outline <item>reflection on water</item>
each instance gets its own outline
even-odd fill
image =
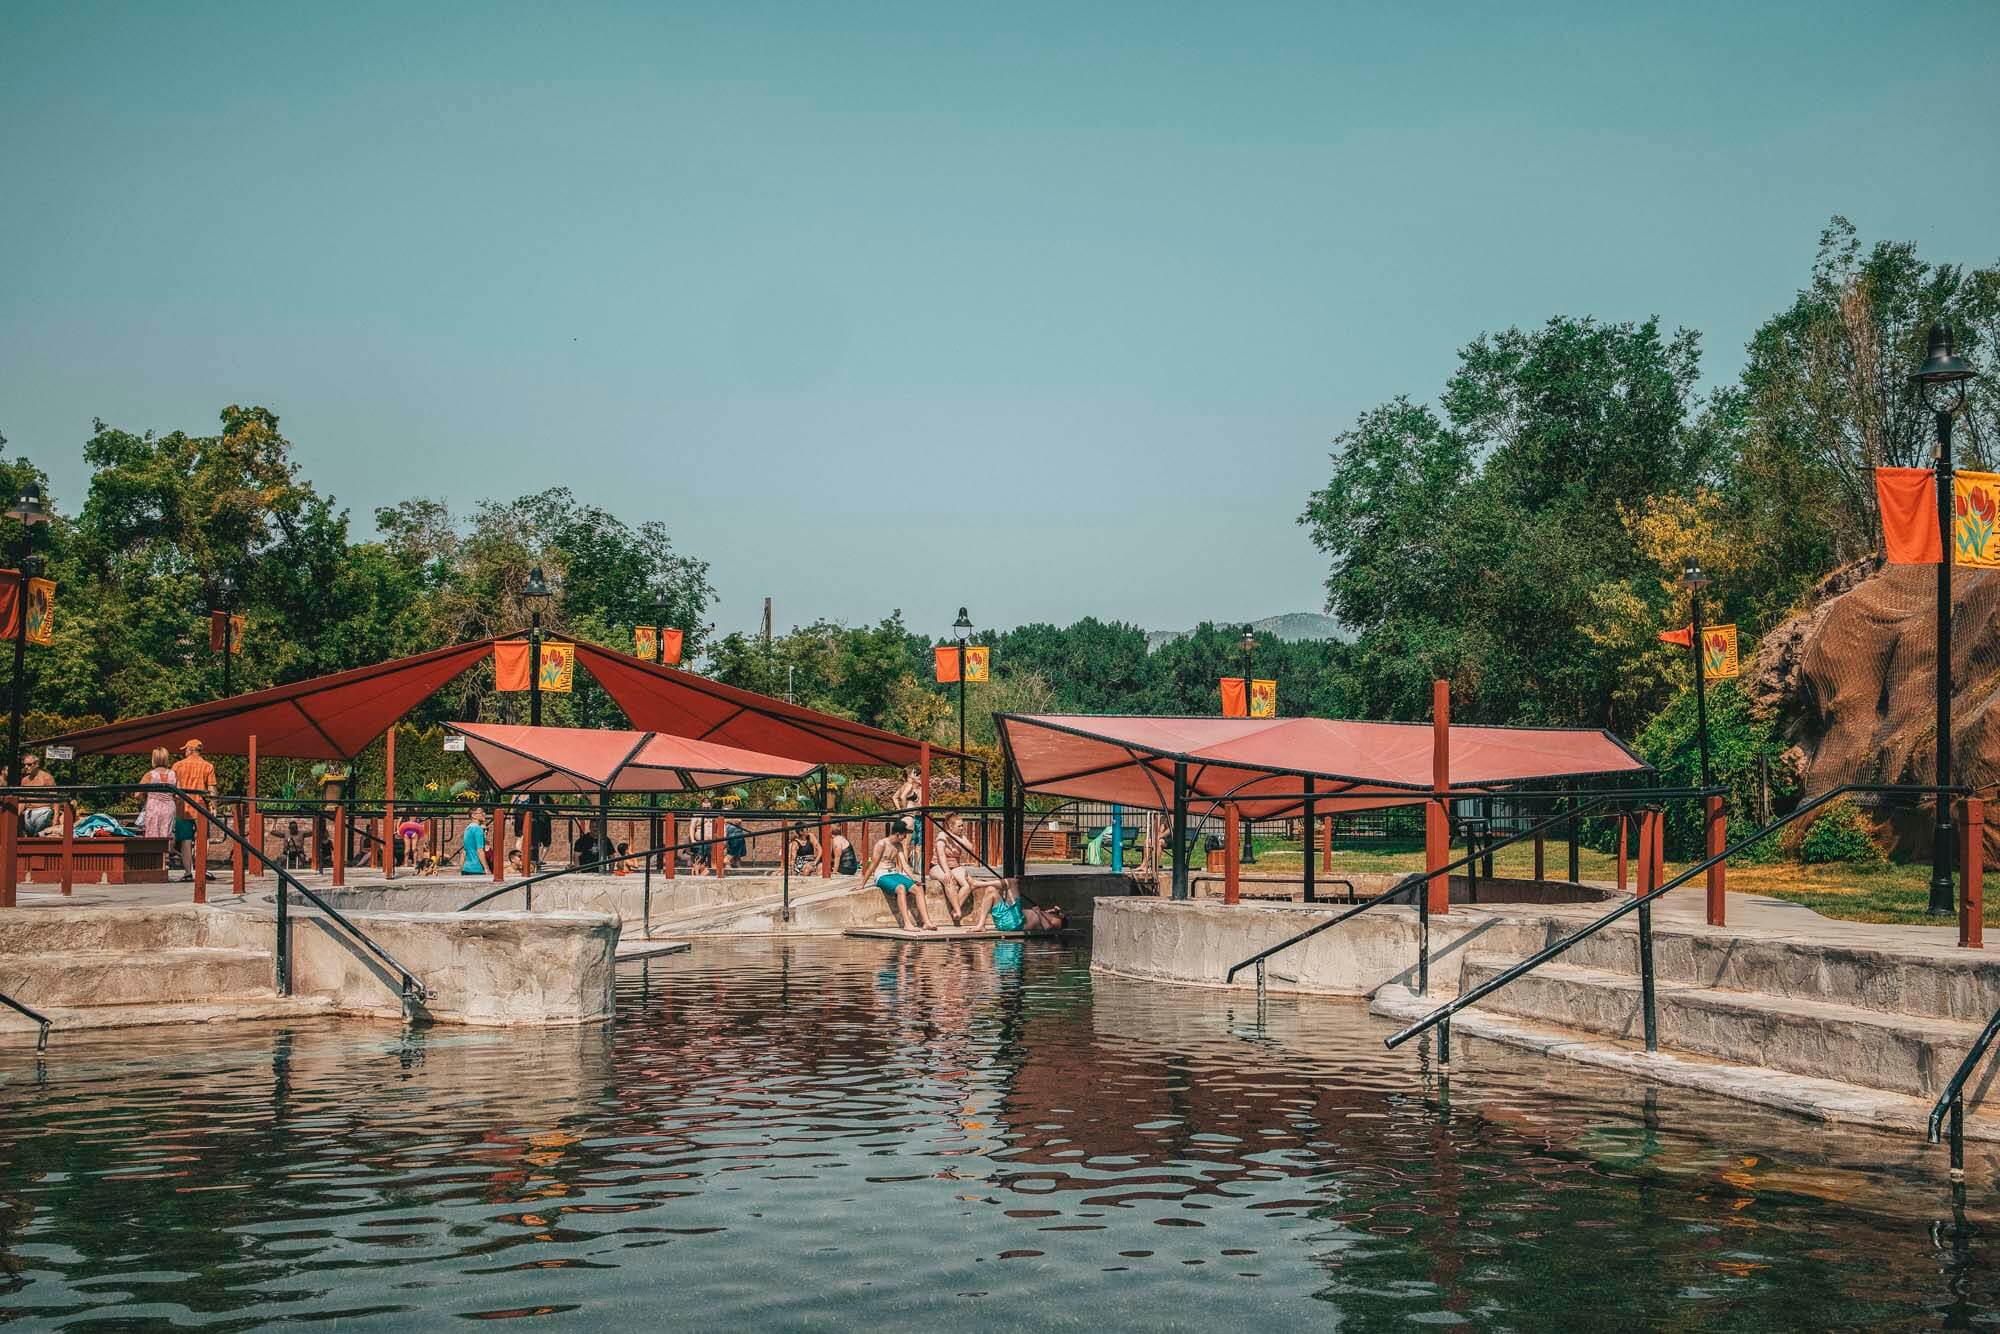
[[[1413,1322],[1489,1328],[1802,1328],[1964,1325],[2000,1321],[1994,1181],[1975,1179],[1955,1206],[1936,1152],[1462,1041],[1449,1081],[1411,1053],[1385,1053],[1382,1025],[1351,1004],[1273,1001],[1090,976],[1085,952],[1041,944],[812,942],[702,942],[692,954],[623,968],[617,1026],[562,1033],[418,1032],[358,1024],[64,1038],[40,1067],[26,1049],[0,1049],[0,1318],[108,1329],[167,1322],[242,1328],[279,1319],[405,1329],[456,1316],[574,1325],[974,1327],[1401,1328]]]

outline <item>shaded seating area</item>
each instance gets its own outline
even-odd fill
[[[1340,813],[1397,806],[1425,807],[1426,863],[1434,872],[1449,862],[1450,802],[1519,791],[1526,785],[1581,787],[1650,774],[1651,768],[1614,735],[1602,730],[1451,725],[1441,692],[1437,716],[1429,723],[1394,723],[1305,718],[1267,719],[1039,714],[997,714],[1002,746],[1021,791],[1167,813],[1173,822],[1168,847],[1188,848],[1191,812],[1221,809],[1225,828],[1226,902],[1238,901],[1241,820],[1297,818],[1305,825],[1304,848],[1314,849],[1317,821]],[[1189,856],[1175,856],[1171,892],[1177,900],[1191,897]],[[1448,910],[1448,885],[1440,878],[1430,883],[1431,911]],[[1302,861],[1308,899],[1312,897],[1318,859],[1309,853]]]

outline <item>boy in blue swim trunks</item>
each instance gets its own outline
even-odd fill
[[[888,832],[875,846],[866,878],[867,882],[892,895],[896,914],[902,929],[913,930],[907,901],[914,900],[917,920],[923,930],[936,930],[929,919],[921,886],[912,874],[908,854],[908,826],[900,820],[891,825]]]

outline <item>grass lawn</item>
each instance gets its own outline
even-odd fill
[[[1841,865],[1805,866],[1781,861],[1773,864],[1729,864],[1726,883],[1731,891],[1756,893],[1800,903],[1826,916],[1853,921],[1937,926],[1939,930],[1955,930],[1956,918],[1931,918],[1927,913],[1930,865],[1894,863],[1872,870]],[[1335,851],[1336,876],[1342,870],[1357,872],[1404,872],[1423,869],[1422,849],[1359,850],[1342,847]],[[1258,867],[1298,874],[1301,865],[1298,844],[1270,844],[1259,840]],[[1500,850],[1494,857],[1496,875],[1525,878],[1533,873],[1533,848],[1525,843]],[[1615,856],[1585,848],[1580,852],[1579,869],[1583,880],[1616,880]],[[1551,841],[1547,848],[1545,871],[1559,877],[1567,875],[1567,845]],[[2000,894],[1987,893],[1982,914],[1988,925],[2000,925]],[[1667,863],[1668,876],[1676,875],[1690,863]],[[1682,889],[1694,895],[1702,891],[1692,882]]]

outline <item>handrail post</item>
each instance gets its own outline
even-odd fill
[[[14,798],[0,799],[0,908],[12,908],[18,906],[19,842],[20,806]]]
[[[781,921],[789,926],[792,920],[792,912],[790,898],[790,871],[791,861],[781,837],[780,855],[782,896]],[[918,892],[923,892],[920,885]]]
[[[1568,881],[1573,884],[1580,882],[1580,854],[1579,850],[1581,818],[1578,812],[1579,800],[1573,794],[1569,799],[1569,816],[1567,824]]]
[[[1533,877],[1536,882],[1541,882],[1546,879],[1545,868],[1545,858],[1546,852],[1545,837],[1543,833],[1538,832],[1534,837],[1533,844]]]
[[[659,854],[659,840],[660,818],[656,808],[649,813],[647,820],[648,826],[647,851],[642,863],[642,935],[650,940],[650,917],[653,865]]]
[[[1983,907],[1984,803],[1981,797],[1970,796],[1963,802],[1961,824],[1963,847],[1961,861],[1960,929],[1959,943],[1962,948],[1983,949]]]
[[[1420,928],[1418,974],[1418,994],[1427,996],[1429,987],[1430,939],[1431,922],[1429,880],[1417,887],[1417,901]]]
[[[1656,871],[1657,842],[1664,829],[1661,812],[1646,811],[1641,814],[1640,848],[1640,904],[1638,910],[1638,943],[1641,980],[1643,1033],[1648,1054],[1657,1052],[1657,1027],[1651,905],[1643,899],[1657,888]]]
[[[1301,851],[1303,886],[1303,901],[1309,904],[1317,901],[1316,871],[1317,867],[1316,842],[1316,805],[1311,795],[1315,789],[1314,779],[1309,776],[1304,780],[1304,790],[1307,795],[1302,808]]]
[[[1187,817],[1187,766],[1185,760],[1176,760],[1174,764],[1173,781],[1172,831],[1174,862],[1171,896],[1174,900],[1186,901],[1190,896],[1189,861]],[[1025,864],[1020,872],[1025,879]]]
[[[276,995],[287,996],[291,995],[291,974],[288,876],[281,873],[276,876],[275,945],[274,950]]]
[[[1962,1181],[1964,1177],[1963,1096],[1961,1091],[1952,1101],[1949,1113],[1949,1136],[1950,1176],[1953,1181]]]
[[[1451,863],[1448,801],[1449,777],[1450,693],[1448,681],[1434,679],[1432,691],[1433,735],[1433,797],[1426,807],[1426,880],[1424,888],[1432,913],[1449,913],[1449,876],[1436,874]],[[1468,875],[1477,874],[1468,862]]]
[[[1706,918],[1708,926],[1719,927],[1726,926],[1726,864],[1718,860],[1708,869],[1706,885]],[[1727,846],[1726,833],[1726,814],[1723,799],[1719,794],[1706,797],[1705,844],[1707,858],[1718,858]]]
[[[678,822],[677,813],[669,808],[664,814],[664,848],[662,858],[662,875],[665,880],[674,880],[677,874],[676,857],[678,842]]]

